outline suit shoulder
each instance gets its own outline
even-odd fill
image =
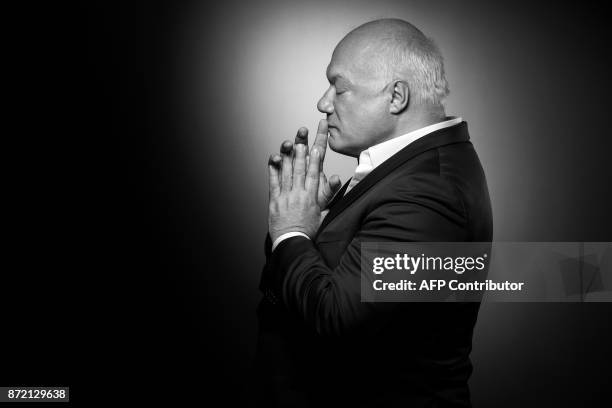
[[[442,154],[436,149],[431,149],[404,163],[382,180],[381,184],[378,189],[378,202],[417,204],[448,213],[449,211],[460,217],[466,217],[466,211],[462,195],[453,178],[447,177],[448,163],[441,159]]]

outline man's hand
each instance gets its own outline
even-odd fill
[[[327,139],[328,129],[326,120],[322,119],[319,123],[317,134],[313,147],[317,145],[322,153],[320,164],[320,173],[319,187],[317,197],[317,201],[322,212],[326,210],[329,203],[336,193],[341,187],[341,179],[336,175],[332,175],[328,180],[323,170],[323,165],[327,144]],[[299,128],[293,145],[288,141],[283,142],[281,146],[281,154],[284,149],[293,150],[294,145],[301,144],[308,146],[308,128]],[[271,155],[270,163],[279,169],[281,166],[282,158],[279,154]]]
[[[329,181],[323,171],[323,162],[324,162],[327,145],[328,126],[326,120],[322,119],[319,123],[317,133],[313,147],[317,146],[322,154],[320,162],[320,176],[318,193],[317,198],[318,203],[322,211],[326,210],[329,203],[335,194],[341,187],[341,179],[336,175],[330,176]],[[298,131],[295,140],[295,145],[300,144],[304,144],[308,147],[308,129],[303,128]]]
[[[295,146],[289,141],[285,141],[281,146],[281,155],[272,155],[269,164],[270,195],[269,216],[269,232],[273,241],[281,235],[287,232],[302,232],[311,237],[315,235],[322,219],[321,211],[326,208],[329,202],[335,193],[340,187],[340,179],[336,176],[331,176],[329,183],[322,171],[324,157],[327,144],[327,124],[326,120],[321,120],[314,144],[309,156],[307,153],[308,131],[305,127],[299,130],[295,140]]]

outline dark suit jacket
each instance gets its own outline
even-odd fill
[[[343,197],[348,181],[332,202],[329,212],[312,241],[303,237],[292,237],[280,243],[272,254],[270,237],[266,240],[266,259],[260,286],[264,296],[257,310],[259,329],[256,363],[259,399],[262,406],[408,406],[414,407],[471,406],[467,382],[472,370],[469,358],[473,330],[479,307],[479,303],[361,303],[360,298],[360,244],[365,241],[430,242],[476,241],[487,242],[492,240],[492,219],[489,195],[483,170],[469,138],[466,121],[457,125],[428,134],[403,149],[376,168]]]

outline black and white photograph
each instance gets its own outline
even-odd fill
[[[28,103],[22,149],[11,149],[20,162],[14,184],[9,260],[4,287],[0,404],[209,406],[268,407],[603,407],[612,402],[612,229],[611,34],[605,4],[513,1],[336,0],[172,1],[92,1],[80,6],[82,31],[67,30],[76,65],[59,55],[53,40],[37,37],[49,49],[32,68],[54,78],[48,82],[61,90],[44,95],[45,103]],[[71,99],[70,110],[59,98]],[[41,87],[27,98],[45,93]]]

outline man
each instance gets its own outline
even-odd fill
[[[402,20],[388,19],[366,23],[348,34],[336,47],[327,70],[330,85],[317,106],[328,117],[320,122],[313,148],[307,153],[307,129],[300,129],[294,143],[283,142],[280,155],[272,155],[269,166],[270,184],[269,234],[266,241],[266,261],[260,286],[265,296],[258,308],[259,334],[257,356],[262,406],[367,406],[462,407],[471,406],[467,382],[472,369],[469,357],[472,334],[479,307],[478,303],[369,303],[360,301],[360,246],[362,242],[490,241],[492,237],[491,208],[485,177],[468,135],[467,124],[459,118],[447,118],[441,101],[449,93],[441,56],[434,44],[412,25]],[[360,158],[354,176],[338,192],[338,177],[327,179],[321,171],[327,143],[333,151]]]

